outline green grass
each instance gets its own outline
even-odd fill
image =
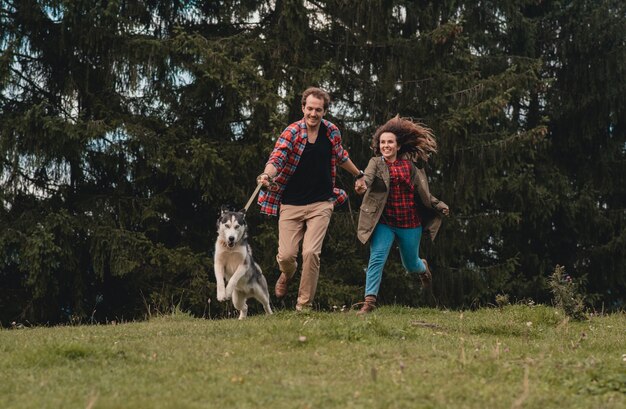
[[[567,321],[555,308],[519,305],[469,312],[384,307],[362,320],[351,313],[299,313],[283,311],[269,317],[256,315],[244,321],[195,319],[180,313],[143,322],[111,325],[0,330],[0,408],[427,408],[626,408],[626,314],[614,314],[580,322]]]

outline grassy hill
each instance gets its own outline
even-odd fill
[[[353,313],[297,313],[285,310],[270,317],[256,315],[244,321],[195,319],[181,312],[147,321],[110,325],[0,330],[0,408],[421,408],[626,408],[626,313],[592,317],[589,321],[571,322],[557,310],[543,306],[514,305],[499,309],[483,309],[471,312],[384,307],[363,319]]]

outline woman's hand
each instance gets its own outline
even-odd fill
[[[355,182],[355,191],[356,193],[361,195],[365,193],[367,189],[367,186],[364,180],[363,179],[365,178],[360,178],[362,179],[357,179]]]
[[[445,216],[449,216],[449,208],[446,204],[446,207],[442,209],[442,214]]]
[[[449,206],[445,203],[435,198],[432,199],[434,199],[433,204],[433,208],[440,213],[445,216],[449,216],[449,211],[450,213]]]
[[[445,216],[449,216],[449,211],[450,213],[449,206],[445,203],[440,201],[438,205],[439,211]]]

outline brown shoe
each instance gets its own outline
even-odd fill
[[[421,281],[422,287],[422,288],[427,289],[429,289],[432,285],[432,273],[426,260],[422,259],[423,262],[426,268],[425,272],[420,274],[419,276]]]
[[[311,312],[312,310],[312,305],[308,304],[296,304],[295,310],[298,312],[303,313]]]
[[[281,274],[277,281],[275,285],[275,294],[277,298],[281,298],[285,296],[287,292],[287,287],[290,280],[284,273],[281,273]]]
[[[375,310],[376,306],[376,296],[371,295],[367,295],[360,310],[357,313],[357,315],[364,315],[369,313]]]

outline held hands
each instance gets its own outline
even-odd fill
[[[364,178],[360,178],[355,181],[355,191],[356,193],[361,195],[365,193],[367,189],[367,186],[365,182]]]

